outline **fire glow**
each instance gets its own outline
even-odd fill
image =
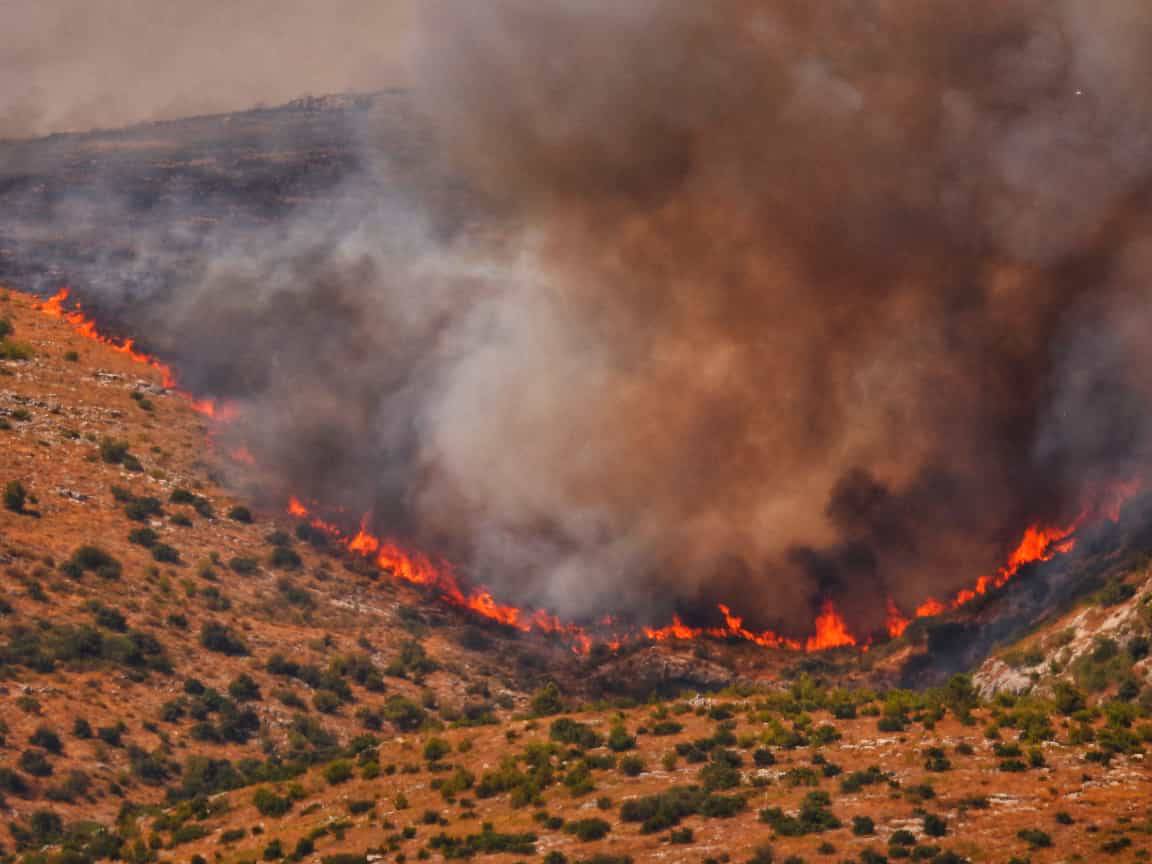
[[[349,536],[336,525],[315,515],[316,507],[309,507],[293,496],[286,505],[288,515],[304,521],[341,544],[349,552],[370,561],[397,580],[433,591],[447,604],[470,612],[479,617],[522,632],[539,632],[559,637],[577,653],[586,654],[597,641],[614,651],[639,638],[657,642],[707,638],[742,641],[766,648],[810,652],[847,648],[867,650],[873,641],[855,636],[832,600],[825,597],[814,620],[812,634],[805,640],[792,639],[769,630],[753,632],[728,605],[718,604],[717,611],[724,622],[722,626],[692,627],[675,615],[671,624],[660,628],[644,627],[636,634],[612,633],[613,621],[607,617],[591,630],[563,621],[546,610],[529,610],[499,602],[485,587],[465,588],[451,563],[435,560],[368,532],[369,517],[364,517],[356,534]],[[891,599],[887,600],[886,634],[893,639],[901,637],[914,619],[934,617],[957,609],[1009,583],[1026,565],[1047,561],[1075,550],[1077,530],[1090,519],[1088,511],[1064,527],[1030,526],[1004,565],[992,575],[979,577],[973,585],[944,600],[930,598],[922,602],[910,616],[903,613]],[[119,340],[103,335],[76,303],[68,304],[70,293],[65,287],[35,308],[49,317],[66,322],[77,336],[105,345],[159,374],[164,387],[183,397],[194,411],[218,423],[228,423],[239,414],[235,405],[199,398],[179,389],[173,368],[136,348],[133,339]],[[1112,488],[1090,517],[1117,520],[1123,503],[1141,490],[1142,484],[1136,481]],[[235,463],[252,466],[258,461],[246,447],[237,447],[228,454]]]

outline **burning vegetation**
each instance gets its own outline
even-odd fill
[[[130,156],[101,134],[15,150],[23,169],[0,187],[0,273],[49,297],[67,279],[97,319],[145,340],[215,422],[213,438],[237,477],[260,476],[265,505],[295,499],[353,553],[496,623],[559,634],[577,649],[708,636],[797,651],[874,647],[941,613],[965,609],[1046,561],[1061,567],[1141,489],[1152,460],[1147,231],[1151,176],[1146,94],[1152,17],[1142,5],[980,1],[978,14],[959,16],[944,1],[919,8],[734,0],[703,10],[663,2],[609,10],[601,4],[443,1],[427,5],[412,92],[126,132]],[[244,177],[254,140],[278,145]]]
[[[643,626],[624,631],[615,628],[611,616],[589,626],[565,622],[549,611],[524,609],[498,601],[489,590],[463,582],[449,561],[439,561],[370,532],[371,513],[363,517],[355,534],[346,533],[337,523],[314,515],[322,506],[307,506],[294,496],[289,498],[284,511],[344,546],[350,552],[367,559],[396,580],[434,590],[444,602],[501,625],[525,632],[540,632],[561,638],[579,653],[588,653],[595,639],[613,650],[634,639],[655,641],[707,639],[746,641],[766,648],[811,652],[857,647],[866,651],[876,637],[855,635],[832,600],[825,600],[806,639],[790,638],[771,631],[756,631],[745,628],[743,619],[726,604],[716,604],[724,624],[710,627],[687,626],[677,615],[666,627]],[[930,618],[960,607],[1009,583],[1026,565],[1047,561],[1075,550],[1077,529],[1089,518],[1087,513],[1062,530],[1030,526],[1004,566],[992,576],[981,576],[946,602],[928,598],[914,610],[914,618]],[[106,336],[75,302],[69,303],[70,290],[62,289],[36,307],[43,314],[66,322],[78,336],[103,344],[160,374],[164,387],[175,390],[198,413],[220,425],[236,418],[238,410],[177,390],[177,375],[170,366],[136,348],[133,339],[119,340]],[[911,622],[889,597],[886,636],[899,639]],[[1139,484],[1127,484],[1111,497],[1111,520],[1118,519],[1122,500],[1139,492]],[[257,460],[245,446],[229,451],[230,460],[252,467]]]

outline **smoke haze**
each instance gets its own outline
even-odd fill
[[[276,104],[305,94],[374,89],[403,83],[410,24],[409,0],[332,0],[323,4],[299,0],[180,0],[158,3],[147,0],[0,0],[0,138],[33,136],[55,132],[118,127],[129,123],[248,108],[259,102]]]
[[[673,610],[703,624],[718,602],[730,603],[751,625],[803,633],[823,598],[834,598],[862,633],[882,625],[887,596],[909,611],[928,596],[948,594],[1001,564],[1031,522],[1066,523],[1118,481],[1147,473],[1152,389],[1149,189],[1152,155],[1152,7],[1141,0],[976,0],[972,3],[744,0],[689,4],[667,0],[426,0],[419,13],[414,100],[446,159],[500,216],[447,232],[441,210],[410,194],[365,202],[353,193],[277,228],[214,238],[181,288],[129,312],[181,366],[191,387],[239,400],[244,415],[230,431],[303,495],[373,514],[377,528],[453,558],[502,597],[590,617],[608,611],[666,620]],[[386,141],[367,170],[390,171]],[[163,253],[140,234],[141,261]]]

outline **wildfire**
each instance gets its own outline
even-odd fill
[[[294,496],[287,502],[287,512],[338,541],[350,552],[370,561],[396,579],[435,591],[446,603],[523,632],[537,631],[561,637],[578,653],[589,653],[594,640],[584,628],[564,622],[545,610],[527,610],[501,603],[484,587],[465,589],[451,565],[405,549],[368,531],[369,517],[365,516],[356,534],[348,536],[338,526],[313,515],[313,509]],[[944,601],[931,597],[920,604],[909,618],[891,600],[887,600],[886,630],[891,639],[902,636],[914,618],[934,617],[958,608],[1008,583],[1027,565],[1071,552],[1076,547],[1076,531],[1090,518],[1088,510],[1070,524],[1060,527],[1030,526],[1004,566]],[[726,605],[717,605],[724,625],[704,628],[686,625],[678,615],[666,627],[641,629],[642,637],[654,642],[707,638],[740,640],[768,648],[813,652],[850,647],[869,648],[869,642],[858,640],[831,599],[825,599],[814,621],[812,635],[802,642],[771,631],[753,631]],[[164,387],[185,398],[193,410],[219,423],[231,422],[239,413],[235,405],[197,397],[177,389],[177,377],[170,366],[136,348],[133,339],[118,340],[104,335],[74,302],[69,309],[70,290],[63,288],[36,307],[45,315],[66,322],[78,336],[100,343],[159,373]],[[1138,480],[1116,485],[1101,495],[1091,517],[1118,520],[1124,503],[1143,489]],[[242,445],[229,452],[232,461],[253,466],[257,459]],[[615,652],[635,637],[614,634],[601,641]],[[598,626],[597,633],[611,634],[615,624],[608,616]]]
[[[193,410],[207,417],[225,422],[235,419],[238,413],[236,407],[228,403],[221,404],[212,399],[197,399],[186,393],[177,389],[177,379],[173,369],[153,356],[137,350],[133,339],[120,340],[106,336],[99,331],[94,321],[86,316],[75,302],[70,309],[65,306],[71,295],[69,288],[61,288],[50,298],[37,305],[38,310],[49,317],[66,322],[78,336],[100,343],[159,373],[163,388],[173,390],[186,399]]]
[[[821,613],[815,620],[815,634],[806,641],[806,650],[810,652],[857,645],[857,640],[849,633],[845,621],[829,600],[824,605]]]
[[[105,336],[99,332],[94,322],[85,316],[79,308],[67,309],[65,304],[70,296],[70,290],[62,287],[56,294],[38,306],[39,310],[50,317],[67,322],[77,335],[100,343],[130,357],[133,361],[149,367],[160,373],[164,388],[171,389],[175,387],[176,380],[173,370],[153,357],[136,350],[134,340],[118,340]]]
[[[679,616],[674,616],[672,624],[662,628],[643,628],[644,636],[651,641],[690,640],[707,637],[717,639],[738,639],[769,648],[784,648],[792,650],[802,650],[802,644],[770,631],[754,632],[744,627],[742,618],[733,614],[728,606],[718,603],[718,609],[725,621],[725,627],[696,628],[685,625]]]
[[[946,603],[931,597],[916,608],[915,618],[935,617],[950,610],[958,609],[992,590],[1002,587],[1014,578],[1025,565],[1050,560],[1061,554],[1066,554],[1074,550],[1076,543],[1074,535],[1086,519],[1086,515],[1081,515],[1068,526],[1061,528],[1047,528],[1037,525],[1029,527],[1018,545],[1010,556],[1008,562],[993,575],[979,577],[971,588],[961,589]],[[889,601],[889,632],[895,636],[902,635],[909,622],[903,618],[896,606]]]
[[[895,639],[901,637],[911,622],[898,608],[890,598],[887,602],[887,610],[886,629],[890,638]]]

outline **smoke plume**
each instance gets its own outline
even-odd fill
[[[906,610],[996,570],[1029,524],[1068,522],[1116,482],[1146,473],[1150,454],[1151,333],[1152,7],[1142,0],[927,0],[915,4],[852,0],[628,0],[430,0],[422,5],[415,102],[436,133],[437,152],[485,198],[488,215],[447,231],[441,213],[416,195],[316,209],[250,238],[216,238],[187,285],[132,312],[185,371],[188,386],[240,401],[243,415],[230,431],[302,495],[372,514],[377,529],[451,558],[502,597],[584,617],[613,612],[664,621],[673,610],[704,624],[718,601],[730,604],[752,626],[804,633],[822,599],[833,598],[861,633],[883,624],[886,596]]]

